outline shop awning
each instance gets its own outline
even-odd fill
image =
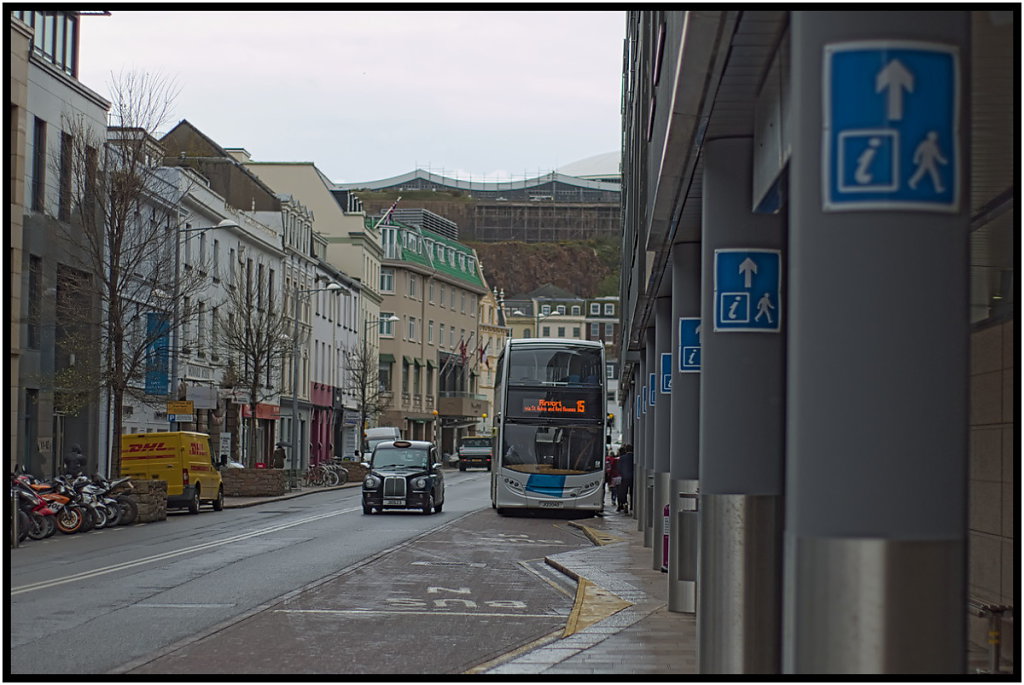
[[[380,362],[387,363],[395,363],[395,355],[388,353],[380,353],[379,358]]]
[[[422,361],[418,358],[416,358],[413,360],[416,367],[420,367],[424,365],[423,364]]]
[[[403,355],[403,361],[405,365],[409,365],[409,366],[413,365],[413,359],[408,356]]]
[[[435,368],[436,366],[433,360],[429,359],[427,361],[427,367],[430,368]]]

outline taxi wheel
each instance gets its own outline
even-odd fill
[[[188,506],[188,511],[192,514],[198,514],[200,506],[200,493],[199,488],[197,485],[194,491],[194,495]]]
[[[434,509],[434,498],[432,494],[428,496],[428,498],[422,510],[423,514],[428,515],[432,513]]]
[[[443,506],[443,502],[440,504],[438,504],[434,506],[433,511],[436,513],[441,513]]]
[[[362,509],[362,513],[365,515],[369,515],[373,513],[373,509],[371,506],[363,504]]]

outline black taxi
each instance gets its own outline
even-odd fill
[[[369,462],[363,462],[369,471],[362,484],[362,506],[364,515],[388,509],[419,509],[425,514],[442,511],[445,496],[444,477],[436,448],[430,441],[395,440],[382,442],[376,445]]]

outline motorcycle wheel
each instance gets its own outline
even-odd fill
[[[115,502],[110,502],[105,505],[105,509],[107,517],[106,527],[113,527],[119,524],[121,516],[121,507]]]
[[[129,525],[135,522],[138,516],[138,505],[132,497],[124,496],[119,496],[117,500],[121,509],[121,517],[118,525]]]
[[[40,540],[45,538],[48,527],[46,519],[43,515],[36,513],[30,513],[30,524],[28,528],[28,537],[33,540]]]
[[[19,509],[17,514],[18,518],[18,541],[22,542],[27,539],[29,530],[32,526],[31,518],[28,513]]]
[[[107,523],[107,519],[105,507],[99,505],[95,507],[90,507],[90,510],[93,514],[95,521],[95,529],[99,530],[105,527]]]
[[[82,505],[80,509],[83,515],[83,525],[79,532],[87,532],[94,529],[96,520],[90,507]]]
[[[57,518],[57,529],[64,534],[72,534],[77,532],[82,529],[84,522],[84,515],[81,509],[72,506],[68,506],[63,508]]]
[[[47,524],[47,531],[44,537],[47,538],[51,537],[57,533],[56,515],[50,515],[45,517]]]

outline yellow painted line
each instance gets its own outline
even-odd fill
[[[602,530],[584,525],[577,522],[570,521],[569,525],[580,529],[595,545],[602,546],[625,541],[625,539],[606,532]]]
[[[491,660],[473,667],[464,672],[464,674],[474,674],[483,672],[530,651],[550,643],[562,636],[560,630],[548,634],[517,649],[499,656]]]
[[[573,607],[561,637],[565,638],[577,632],[578,627],[586,593],[586,587],[592,583],[584,578],[579,578],[577,585],[577,591]]]

